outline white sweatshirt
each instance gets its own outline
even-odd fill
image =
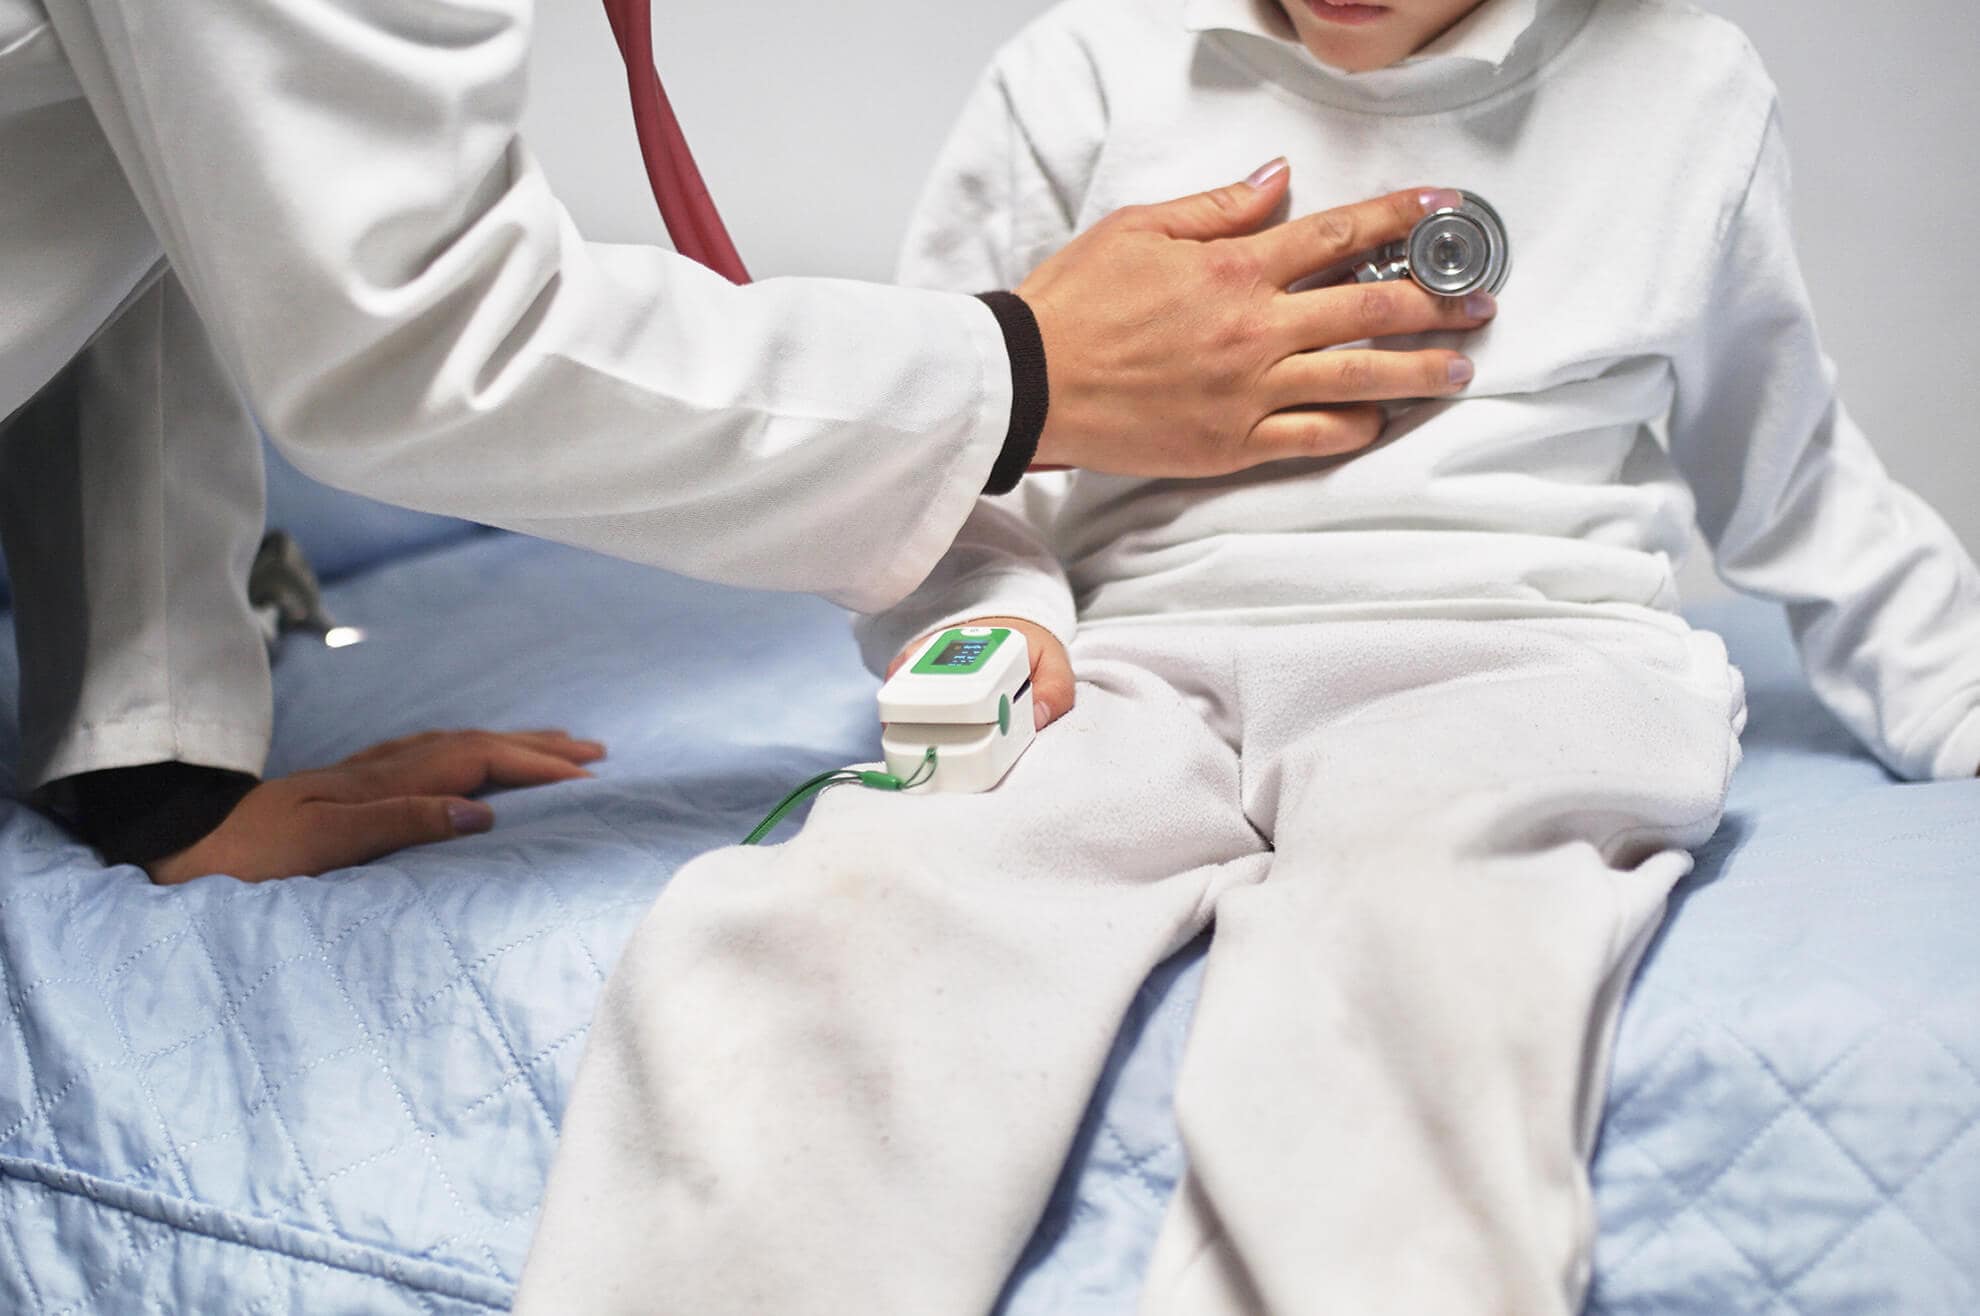
[[[935,289],[1010,286],[1073,234],[1117,207],[1216,186],[1237,160],[1289,155],[1296,215],[1419,184],[1477,191],[1507,219],[1514,263],[1492,326],[1449,343],[1473,355],[1478,375],[1464,395],[1402,410],[1380,447],[1349,460],[1290,463],[1206,483],[1093,476],[1035,478],[1008,499],[982,500],[954,549],[907,602],[861,624],[862,644],[876,666],[916,635],[962,616],[1017,615],[1069,638],[1075,625],[1160,617],[1262,622],[1387,615],[1494,616],[1678,606],[1673,567],[1700,525],[1729,584],[1785,603],[1815,691],[1892,769],[1908,777],[1971,777],[1980,763],[1980,572],[1940,518],[1888,476],[1837,398],[1793,251],[1775,90],[1743,36],[1726,21],[1662,0],[1490,0],[1422,53],[1393,68],[1351,76],[1317,62],[1268,0],[1069,0],[1023,31],[993,62],[941,156],[907,241],[902,280]]]

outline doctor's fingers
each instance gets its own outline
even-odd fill
[[[1473,364],[1460,353],[1443,350],[1402,351],[1371,349],[1338,349],[1306,353],[1288,358],[1271,369],[1261,383],[1260,400],[1273,411],[1306,405],[1375,402],[1409,398],[1444,397],[1461,391],[1473,379]]]
[[[606,758],[607,750],[601,742],[574,738],[560,728],[514,732],[494,732],[478,730],[440,730],[424,732],[379,743],[341,760],[340,766],[372,763],[410,754],[431,752],[445,744],[491,738],[516,744],[575,763],[590,763]]]
[[[1340,456],[1367,448],[1379,439],[1387,421],[1381,408],[1371,405],[1332,408],[1306,408],[1276,412],[1260,420],[1246,438],[1247,451],[1253,464],[1289,459]]]
[[[490,787],[526,787],[591,777],[582,766],[559,755],[538,750],[509,737],[487,733],[455,733],[450,736],[379,759],[327,769],[317,775],[318,797],[339,804],[365,803],[405,796],[466,796]]]
[[[436,843],[490,831],[494,821],[494,811],[485,803],[464,798],[403,796],[351,804],[320,804],[322,826],[314,827],[305,871],[322,873],[364,864],[409,847]]]
[[[1461,205],[1463,196],[1451,189],[1417,188],[1292,219],[1256,235],[1230,240],[1258,259],[1264,277],[1281,289],[1342,264],[1351,258],[1407,237],[1417,222],[1434,211]]]
[[[1287,339],[1296,350],[1318,350],[1357,342],[1438,331],[1463,332],[1481,328],[1497,314],[1497,300],[1483,292],[1464,298],[1437,297],[1407,280],[1363,284],[1343,284],[1283,295],[1279,303],[1280,321]]]

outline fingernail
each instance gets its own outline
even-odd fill
[[[1452,385],[1463,385],[1470,382],[1475,377],[1475,366],[1469,359],[1459,357],[1451,360],[1448,367],[1449,379]]]
[[[1419,194],[1419,203],[1426,214],[1443,210],[1459,208],[1463,202],[1462,194],[1452,189],[1428,189]]]
[[[494,813],[491,807],[483,803],[472,801],[453,801],[446,806],[446,813],[450,827],[456,835],[470,835],[484,833],[490,830],[494,823]]]
[[[1246,180],[1247,184],[1255,189],[1264,186],[1289,168],[1289,163],[1285,157],[1278,157],[1257,169]]]
[[[1034,706],[1035,721],[1034,725],[1035,729],[1041,729],[1047,725],[1051,719],[1051,710],[1048,704],[1042,701],[1037,701]]]
[[[1490,318],[1496,314],[1497,304],[1496,300],[1490,293],[1477,292],[1465,297],[1463,308],[1466,315],[1471,318],[1478,319]]]

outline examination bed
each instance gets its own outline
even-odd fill
[[[0,1313],[468,1313],[508,1307],[598,989],[635,922],[681,862],[742,835],[788,787],[816,770],[874,756],[873,682],[858,666],[842,614],[816,601],[717,589],[548,545],[358,505],[278,470],[273,504],[333,577],[332,608],[372,638],[337,652],[291,639],[277,663],[276,771],[322,763],[390,735],[443,725],[564,726],[611,743],[597,780],[500,797],[495,832],[318,880],[153,889],[133,869],[107,870],[43,818],[0,804]],[[1591,1311],[1662,1316],[1974,1314],[1980,1301],[1980,783],[1896,785],[1813,703],[1773,611],[1745,603],[1701,610],[1697,620],[1725,631],[1751,682],[1752,720],[1728,819],[1687,882],[1629,1000],[1594,1178],[1603,1222]],[[1063,1179],[1004,1300],[1008,1313],[1126,1313],[1181,1161],[1168,1101],[1200,973],[1200,945],[1158,971],[1136,1003]],[[11,762],[17,738],[11,692],[0,710],[0,759]],[[3,645],[0,688],[13,688],[11,645]]]

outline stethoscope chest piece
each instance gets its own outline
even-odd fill
[[[1465,192],[1459,206],[1436,211],[1419,221],[1406,241],[1391,244],[1355,270],[1355,280],[1362,283],[1410,278],[1430,293],[1446,297],[1462,297],[1478,292],[1496,294],[1505,284],[1510,268],[1510,243],[1503,220],[1492,206],[1477,195]]]

